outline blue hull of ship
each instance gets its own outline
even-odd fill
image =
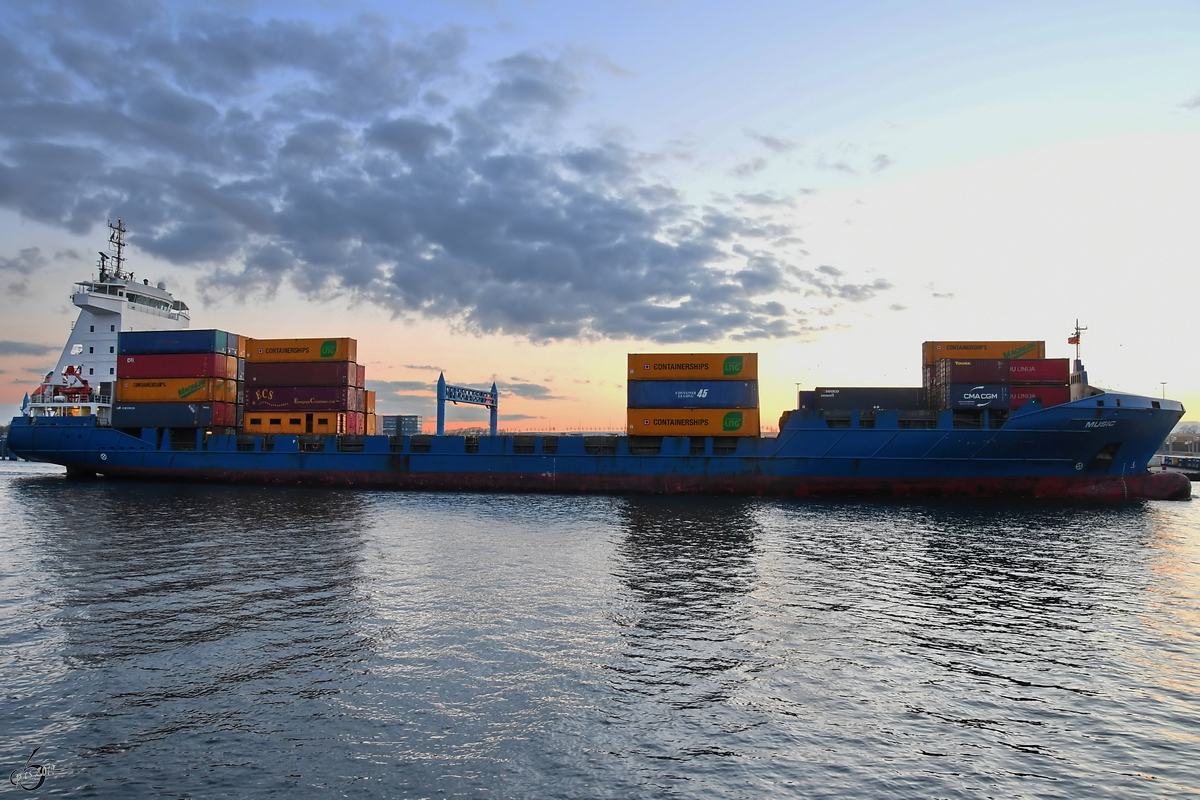
[[[836,422],[816,413],[793,413],[777,438],[665,438],[646,441],[627,437],[384,437],[198,435],[183,448],[157,428],[132,431],[97,426],[93,417],[14,418],[9,437],[9,449],[25,459],[61,464],[74,474],[247,483],[342,485],[420,490],[586,493],[723,494],[794,496],[1014,496],[1178,499],[1190,496],[1190,484],[1178,475],[1146,472],[1147,462],[1184,413],[1181,404],[1136,396],[1110,394],[1050,408],[1027,406],[996,428],[956,428],[953,413],[943,412],[933,428],[908,428],[897,412],[875,412],[868,428],[856,412]]]

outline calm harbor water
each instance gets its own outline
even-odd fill
[[[65,480],[56,468],[0,461],[0,750],[11,796],[134,797],[898,797],[1154,797],[1200,793],[1200,502],[1128,505],[804,503],[742,499],[669,499],[389,493]]]

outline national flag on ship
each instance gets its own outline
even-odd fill
[[[1080,344],[1080,334],[1074,334],[1068,338],[1067,342],[1072,345],[1076,345]]]
[[[25,414],[30,406],[30,400],[29,395],[26,391],[21,407],[21,413]]]

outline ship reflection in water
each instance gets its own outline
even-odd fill
[[[1200,627],[1197,567],[1200,509],[1187,502],[1106,507],[984,504],[893,505],[716,499],[420,494],[63,480],[37,464],[0,467],[0,542],[7,556],[2,599],[5,755],[17,770],[35,747],[48,772],[40,791],[120,797],[157,792],[249,796],[346,792],[374,798],[442,794],[555,797],[927,796],[1151,796],[1200,790],[1194,750]]]

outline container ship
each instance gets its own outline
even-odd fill
[[[922,387],[818,387],[798,393],[796,408],[783,413],[777,437],[762,437],[755,354],[630,354],[627,365],[627,429],[623,435],[495,435],[497,393],[463,389],[478,401],[438,389],[439,404],[448,398],[492,405],[493,436],[445,435],[439,412],[438,434],[379,436],[372,395],[353,338],[255,339],[224,331],[190,329],[190,313],[160,285],[139,284],[123,267],[123,227],[118,219],[96,279],[77,284],[72,300],[82,310],[60,360],[10,426],[8,448],[21,458],[63,465],[70,476],[457,491],[573,493],[713,494],[797,497],[1173,499],[1190,498],[1190,482],[1182,474],[1149,471],[1148,462],[1185,411],[1177,401],[1102,390],[1089,385],[1081,359],[1046,359],[1045,342],[927,342],[922,345]],[[1081,327],[1069,341],[1078,347]]]

